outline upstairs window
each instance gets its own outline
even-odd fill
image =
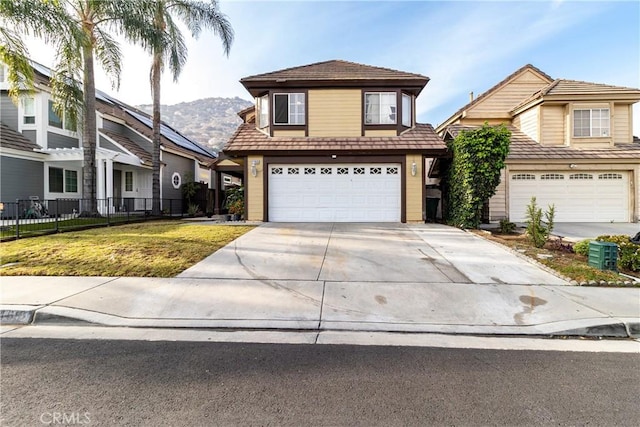
[[[49,126],[56,127],[56,128],[68,130],[74,132],[76,131],[76,127],[71,125],[70,121],[65,118],[64,114],[62,118],[55,112],[53,107],[54,105],[53,101],[49,100],[48,103],[48,122]]]
[[[395,92],[370,92],[365,94],[365,124],[397,124],[396,111],[396,106],[397,98]]]
[[[606,137],[610,135],[610,110],[606,108],[600,109],[584,109],[574,110],[574,116],[573,131],[574,137]]]
[[[269,126],[269,110],[268,95],[265,95],[257,99],[258,114],[259,112],[258,121],[258,129],[262,129]]]
[[[23,115],[23,124],[35,124],[35,99],[32,97],[26,97],[22,99]]]
[[[406,94],[402,94],[402,125],[406,127],[412,127],[412,101],[411,96]]]
[[[286,94],[274,94],[274,124],[291,125],[305,125],[305,93],[288,93]]]

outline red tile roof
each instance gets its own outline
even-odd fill
[[[512,132],[510,150],[507,160],[521,160],[525,159],[538,160],[543,160],[564,159],[568,160],[589,159],[634,159],[636,162],[640,160],[640,144],[617,144],[611,148],[593,148],[589,149],[564,146],[546,146],[540,144],[513,126],[508,126],[509,130]],[[451,125],[445,130],[454,138],[463,130],[471,130],[477,128],[473,126]]]
[[[413,151],[418,152],[429,152],[436,154],[446,152],[446,146],[442,139],[437,135],[430,124],[418,124],[412,129],[399,136],[377,137],[269,137],[255,128],[255,124],[242,124],[222,150],[228,154],[280,152],[290,152],[287,154],[299,154],[303,152],[334,151],[371,152]]]

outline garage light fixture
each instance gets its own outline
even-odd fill
[[[258,160],[252,160],[251,165],[251,175],[254,177],[258,176],[257,175],[257,165],[261,162]]]
[[[412,176],[416,176],[417,172],[417,165],[415,161],[413,161],[411,167],[411,172]]]
[[[573,164],[573,163],[568,166],[572,169],[573,169],[577,167],[577,164]]]

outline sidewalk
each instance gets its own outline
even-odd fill
[[[282,280],[250,280],[173,278],[168,279],[59,277],[3,277],[0,284],[2,324],[69,325],[96,325],[143,328],[217,328],[249,330],[355,331],[401,332],[495,335],[568,335],[581,336],[640,337],[640,288],[602,288],[528,285],[453,283],[358,283]]]

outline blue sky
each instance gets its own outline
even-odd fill
[[[437,125],[468,101],[470,90],[478,95],[523,65],[531,63],[553,77],[604,83],[639,88],[640,84],[640,2],[636,1],[435,1],[284,1],[223,1],[219,4],[234,28],[236,37],[229,59],[223,55],[220,42],[211,34],[202,34],[198,40],[189,39],[189,60],[177,84],[168,75],[163,79],[162,103],[169,104],[216,96],[251,98],[238,80],[245,76],[332,59],[340,59],[423,74],[432,79],[418,99],[417,110],[419,121]],[[120,92],[110,91],[109,80],[98,74],[97,86],[129,104],[151,103],[148,81],[150,59],[141,49],[123,45],[124,62]],[[38,42],[31,42],[30,47],[32,58],[51,66],[52,52]],[[634,134],[640,135],[640,106],[634,107]]]

